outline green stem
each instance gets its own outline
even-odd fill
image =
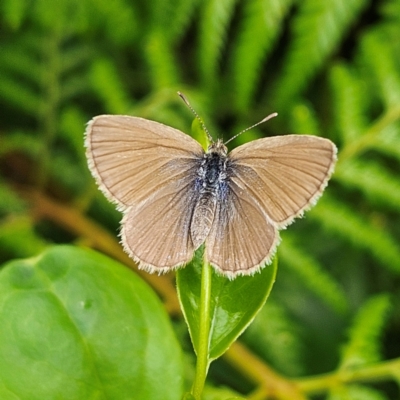
[[[304,393],[308,395],[312,395],[324,393],[330,389],[341,384],[347,384],[357,382],[372,383],[396,378],[399,374],[400,368],[400,358],[380,363],[373,365],[369,365],[352,369],[341,370],[331,373],[318,376],[300,379],[291,381]]]
[[[199,322],[199,340],[197,350],[197,359],[195,377],[192,389],[192,395],[197,400],[201,400],[201,398],[210,362],[209,357],[210,327],[210,312],[211,290],[211,273],[212,275],[211,267],[208,262],[206,262],[203,255],[203,262],[201,284],[200,307],[199,311],[200,315]]]

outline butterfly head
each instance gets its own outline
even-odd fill
[[[208,147],[207,152],[208,154],[213,153],[217,153],[221,155],[226,156],[228,152],[228,150],[227,148],[221,139],[219,139],[215,142],[212,142]]]

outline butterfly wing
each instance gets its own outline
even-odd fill
[[[139,262],[139,267],[151,272],[166,272],[185,264],[191,260],[195,249],[190,234],[190,225],[198,193],[194,191],[193,181],[189,179],[196,172],[197,168],[186,169],[177,175],[147,200],[135,206],[128,208],[122,221],[121,239],[126,252],[134,259]]]
[[[193,254],[193,248],[189,235],[189,226],[195,202],[193,198],[196,194],[193,188],[197,167],[204,153],[199,143],[187,135],[177,130],[159,123],[135,117],[123,116],[109,116],[105,115],[96,117],[89,123],[86,132],[87,157],[90,169],[100,188],[110,200],[117,204],[119,209],[124,213],[121,234],[123,244],[129,255],[140,263],[140,267],[153,271],[166,271],[190,261]]]
[[[336,158],[336,148],[330,140],[312,136],[289,135],[262,139],[250,142],[235,149],[229,155],[228,173],[229,179],[229,188],[226,201],[219,204],[210,234],[206,242],[207,259],[226,276],[245,275],[253,273],[270,261],[279,241],[278,230],[292,222],[294,218],[313,205],[321,194],[332,172]]]
[[[226,196],[226,200],[218,203],[214,220],[210,233],[206,240],[206,253],[207,259],[219,272],[233,279],[236,275],[246,275],[254,273],[270,260],[280,240],[278,232],[274,226],[266,217],[262,209],[243,186],[239,186],[235,182],[231,182]]]
[[[256,140],[243,145],[233,150],[230,154],[232,176],[231,180],[246,190],[258,203],[272,223],[280,229],[291,223],[293,219],[315,204],[322,193],[333,171],[337,151],[336,147],[330,140],[314,136],[300,135],[287,135]]]

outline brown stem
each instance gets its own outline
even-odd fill
[[[266,399],[293,400],[306,400],[306,398],[296,385],[270,368],[266,363],[239,342],[235,342],[223,356],[231,364],[240,372],[251,381],[259,386],[255,392],[247,399]]]

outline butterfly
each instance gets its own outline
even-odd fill
[[[280,241],[279,232],[314,204],[322,193],[333,171],[337,152],[336,146],[328,139],[305,135],[290,135],[262,138],[242,145],[229,152],[222,140],[212,141],[206,152],[197,141],[181,131],[157,122],[137,117],[118,115],[101,115],[92,119],[88,124],[85,135],[86,154],[91,172],[104,194],[123,214],[120,233],[124,250],[138,263],[139,267],[150,272],[164,273],[185,265],[192,259],[196,249],[205,244],[204,254],[208,262],[221,274],[231,278],[241,275],[252,275],[270,262]]]

